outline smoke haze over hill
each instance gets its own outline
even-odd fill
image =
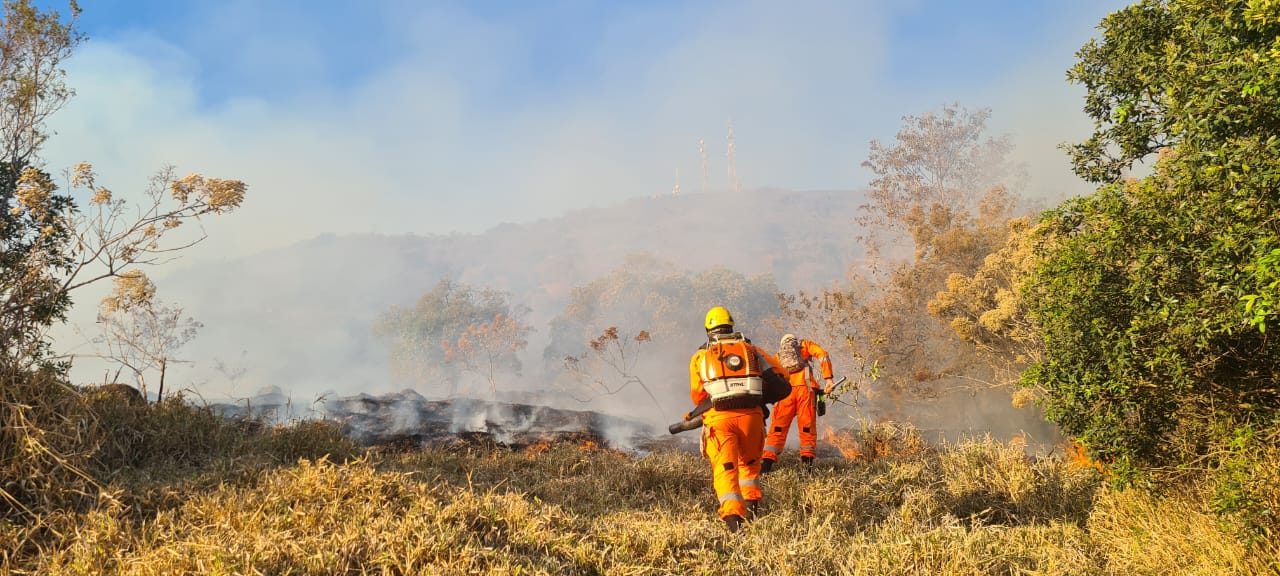
[[[770,273],[782,290],[817,290],[845,279],[858,258],[853,215],[869,176],[861,166],[872,139],[890,140],[905,115],[919,114],[946,102],[993,107],[992,132],[1011,134],[1031,177],[1024,192],[1046,202],[1082,191],[1057,145],[1087,132],[1078,91],[1062,75],[1103,14],[1122,3],[1100,0],[1072,4],[813,2],[799,7],[766,2],[505,4],[441,2],[300,3],[284,0],[249,3],[199,2],[120,7],[107,0],[85,8],[84,25],[90,39],[69,63],[68,75],[78,94],[54,120],[44,159],[53,173],[88,159],[118,196],[136,194],[163,164],[246,181],[251,188],[243,210],[207,225],[209,238],[166,269],[154,270],[163,298],[183,306],[206,327],[184,353],[193,361],[174,372],[176,383],[212,395],[245,395],[275,385],[304,401],[325,390],[362,391],[388,387],[384,353],[369,336],[369,320],[392,305],[408,303],[442,277],[510,292],[513,302],[530,307],[534,329],[527,355],[537,357],[547,342],[546,322],[558,315],[571,290],[622,266],[637,254],[693,272],[714,265],[749,276]],[[95,293],[82,291],[74,318],[85,334],[60,336],[73,353],[90,354]],[[665,381],[681,376],[683,359],[665,358]],[[103,371],[87,362],[76,371],[82,380],[100,380]],[[732,121],[735,148],[730,162],[728,131]],[[749,201],[723,196],[738,187]]]
[[[241,394],[274,384],[306,399],[328,390],[347,392],[380,392],[396,388],[389,378],[385,349],[372,341],[371,329],[376,317],[395,305],[407,305],[442,279],[508,292],[512,302],[530,307],[531,333],[526,366],[537,367],[549,333],[547,322],[562,312],[571,290],[625,266],[638,257],[692,271],[723,267],[750,276],[771,274],[782,289],[831,285],[842,279],[856,258],[852,220],[861,197],[854,193],[755,191],[736,195],[714,194],[632,200],[613,208],[594,208],[523,225],[504,225],[480,235],[421,236],[327,235],[286,248],[226,263],[177,268],[157,281],[165,295],[187,305],[189,315],[212,319],[188,352],[203,361],[190,380],[214,394],[220,377],[209,371],[213,359],[252,366],[235,392]],[[685,358],[670,359],[674,374],[682,374]],[[700,331],[700,318],[689,318],[689,327]],[[707,225],[707,216],[733,222]],[[795,213],[795,219],[780,219],[782,213]]]

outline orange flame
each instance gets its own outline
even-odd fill
[[[597,443],[593,440],[587,440],[579,446],[579,451],[589,451],[598,448]]]
[[[1106,473],[1106,468],[1103,463],[1090,459],[1088,455],[1087,450],[1084,446],[1073,439],[1068,439],[1065,444],[1064,448],[1067,455],[1067,463],[1071,468],[1076,469],[1092,468],[1104,474]]]
[[[826,442],[839,450],[843,457],[850,460],[856,460],[860,458],[864,455],[858,442],[853,436],[847,433],[838,433],[830,425],[823,424],[823,438]]]
[[[539,455],[548,452],[551,447],[551,443],[545,439],[535,444],[530,445],[525,449],[526,453],[526,457],[530,460],[536,460]]]

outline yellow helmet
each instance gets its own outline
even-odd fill
[[[718,306],[710,309],[707,313],[705,319],[705,329],[709,331],[721,326],[727,326],[732,328],[734,321],[729,311],[725,307]]]

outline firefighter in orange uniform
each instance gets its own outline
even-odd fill
[[[785,334],[782,339],[777,359],[788,375],[792,388],[791,394],[774,406],[773,415],[763,453],[762,472],[770,472],[785,446],[792,419],[796,418],[799,434],[801,459],[804,464],[811,465],[816,454],[817,439],[816,420],[816,402],[818,393],[831,393],[833,375],[831,362],[825,350],[812,341],[798,338],[792,334]],[[821,376],[825,381],[825,387],[820,388],[813,375],[812,360],[817,360]]]
[[[749,511],[754,514],[763,495],[758,482],[764,438],[763,414],[765,380],[785,373],[775,359],[733,330],[733,320],[728,310],[722,307],[714,307],[706,314],[705,323],[708,340],[692,357],[690,363],[691,399],[696,406],[710,399],[712,407],[703,414],[702,444],[704,453],[712,465],[713,485],[719,501],[719,515],[731,532],[737,531]]]

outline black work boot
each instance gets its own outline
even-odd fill
[[[744,519],[742,516],[735,515],[731,515],[724,518],[725,523],[727,528],[730,533],[735,533],[739,530]]]
[[[761,474],[769,473],[773,468],[775,461],[772,459],[766,459],[761,460],[761,466],[760,470]]]
[[[751,520],[755,520],[759,516],[760,500],[749,500],[746,502],[747,506],[747,511],[748,513],[747,518]]]
[[[802,462],[805,466],[810,467],[812,466],[815,457],[809,456],[802,456],[801,459]]]

